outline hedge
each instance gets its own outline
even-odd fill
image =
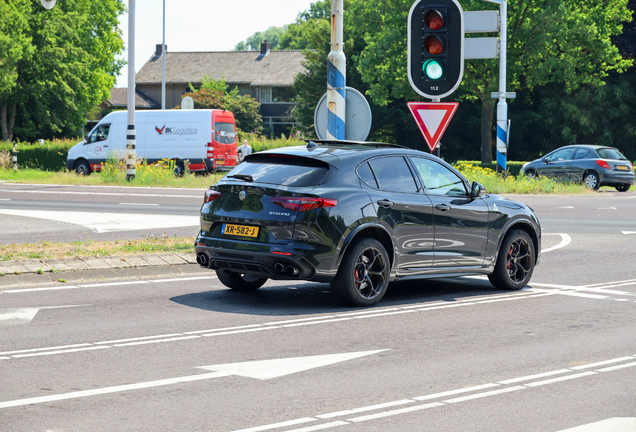
[[[507,170],[511,175],[518,176],[522,166],[526,162],[507,161]],[[455,165],[465,164],[468,165],[474,165],[482,167],[491,169],[496,172],[497,168],[497,163],[483,164],[479,161],[457,161]]]
[[[69,149],[80,141],[77,139],[64,139],[60,140],[47,141],[42,145],[38,143],[18,143],[18,167],[25,168],[36,169],[46,171],[64,171],[66,168],[66,162]],[[9,152],[13,157],[13,144],[9,142],[0,142],[0,152],[5,151]]]

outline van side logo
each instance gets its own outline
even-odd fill
[[[159,135],[162,135],[165,128],[165,124],[161,129],[157,126],[155,126],[155,130],[157,131]]]
[[[173,127],[175,126],[168,127],[164,124],[165,125],[161,128],[155,125],[156,132],[160,135],[197,135],[199,129],[190,127]]]

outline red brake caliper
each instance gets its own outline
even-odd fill
[[[507,264],[507,269],[510,269],[511,267],[511,261],[513,252],[513,248],[511,245],[509,253],[507,259],[508,257]]]

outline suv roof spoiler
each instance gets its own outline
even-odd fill
[[[407,147],[395,144],[384,143],[374,142],[358,141],[344,140],[330,140],[310,139],[306,139],[309,148],[319,145],[331,145],[329,144],[338,145],[361,145],[375,147],[405,148],[405,149],[409,147]]]

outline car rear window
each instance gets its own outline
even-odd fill
[[[320,184],[326,176],[330,169],[328,164],[314,159],[288,155],[262,155],[254,154],[247,157],[246,160],[227,175],[249,175],[253,178],[254,182],[284,186],[301,187],[312,186]]]
[[[596,150],[596,151],[599,156],[604,159],[621,160],[627,160],[627,159],[621,152],[614,148],[600,148]]]

